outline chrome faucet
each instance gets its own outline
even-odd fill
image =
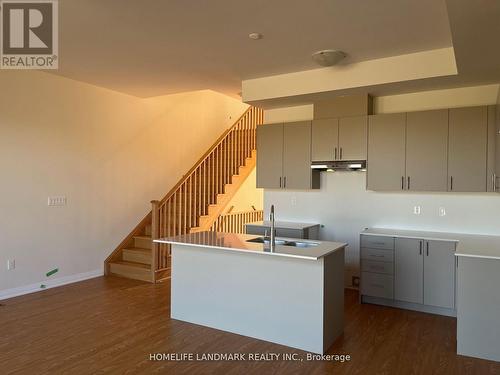
[[[271,205],[270,212],[270,252],[274,252],[275,248],[275,220],[274,205]]]

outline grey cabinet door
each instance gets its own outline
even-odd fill
[[[330,161],[335,160],[338,155],[338,119],[321,119],[312,121],[312,161]]]
[[[311,121],[303,121],[299,122],[284,123],[283,152],[283,187],[289,189],[310,189],[312,185],[311,156]]]
[[[406,182],[408,190],[419,191],[447,191],[448,136],[448,109],[443,110],[438,110],[407,113],[406,134],[406,172],[407,178]]]
[[[368,118],[367,116],[359,116],[355,117],[351,117],[341,118],[339,121],[339,152],[338,156],[339,160],[366,160],[367,156],[367,140]]]
[[[449,110],[449,148],[448,191],[465,192],[487,192],[487,106],[479,107],[453,108]]]
[[[385,114],[369,116],[368,131],[368,147],[367,170],[367,189],[378,191],[394,191],[404,189],[403,180],[406,174],[405,167],[405,159],[406,117],[406,113],[397,113],[393,114]]]
[[[415,303],[423,303],[423,240],[416,239],[396,238],[395,241],[395,278],[394,297],[396,300]]]
[[[259,188],[282,188],[283,164],[283,133],[284,126],[281,122],[280,124],[274,124],[258,126],[257,129],[257,146],[256,183]]]
[[[425,241],[424,272],[424,304],[429,305],[453,309],[455,306],[455,243],[443,241]]]

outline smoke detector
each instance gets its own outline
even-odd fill
[[[248,37],[253,40],[258,40],[263,38],[263,34],[255,32],[248,34]]]
[[[337,64],[347,56],[343,51],[337,50],[333,50],[324,50],[318,51],[312,54],[313,61],[322,66],[332,66]]]

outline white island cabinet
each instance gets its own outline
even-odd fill
[[[343,332],[344,324],[344,255],[345,243],[289,240],[288,245],[282,244],[285,240],[278,238],[275,250],[271,252],[268,244],[253,242],[258,236],[211,232],[201,232],[154,241],[172,244],[171,311],[172,318],[263,340],[315,353],[323,354]]]

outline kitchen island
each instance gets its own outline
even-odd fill
[[[155,242],[172,244],[171,311],[172,318],[251,337],[316,353],[323,354],[343,332],[344,322],[344,254],[346,243],[277,239],[273,253],[263,238],[253,235],[232,234],[212,232],[200,232],[156,241]]]

